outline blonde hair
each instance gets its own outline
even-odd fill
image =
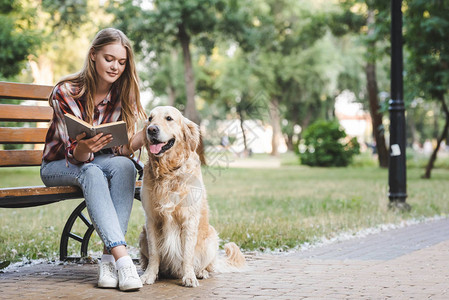
[[[96,89],[97,74],[94,61],[91,58],[91,53],[98,51],[105,46],[110,44],[119,43],[126,49],[127,57],[125,69],[122,75],[112,84],[112,89],[117,88],[122,108],[122,119],[126,122],[129,134],[135,133],[135,124],[139,118],[147,118],[140,101],[139,84],[134,58],[134,55],[130,41],[122,31],[114,28],[107,28],[98,32],[92,42],[83,66],[82,70],[77,73],[68,76],[60,80],[56,86],[67,81],[73,84],[77,87],[77,95],[71,95],[75,98],[85,97],[86,101],[86,112],[87,122],[92,123],[92,119],[95,105],[94,96]],[[50,95],[49,103],[52,107],[52,100]]]

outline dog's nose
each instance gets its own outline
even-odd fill
[[[147,130],[148,134],[153,136],[158,134],[159,132],[159,127],[155,125],[150,125]]]

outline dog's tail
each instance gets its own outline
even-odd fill
[[[247,266],[246,260],[243,254],[235,243],[231,242],[224,245],[224,249],[227,257],[219,257],[214,268],[217,272],[221,273],[236,272],[240,272],[245,270]]]
[[[242,268],[246,266],[246,260],[243,254],[235,243],[231,242],[224,245],[225,253],[226,251],[227,261],[228,265],[238,268]]]
[[[148,253],[148,245],[146,231],[145,226],[143,226],[142,231],[140,234],[139,238],[140,258],[140,265],[142,269],[142,270],[146,270],[147,267],[149,262]]]

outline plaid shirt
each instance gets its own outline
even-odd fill
[[[77,141],[69,138],[64,117],[64,113],[69,113],[81,119],[86,120],[85,98],[81,97],[76,99],[71,95],[77,95],[79,89],[69,82],[65,82],[55,87],[52,93],[53,117],[48,131],[46,137],[45,146],[43,154],[43,160],[50,161],[65,159],[75,164],[81,163],[73,157],[73,151],[77,145]],[[117,91],[113,88],[108,94],[105,99],[98,104],[94,110],[93,125],[97,125],[121,120],[121,103]],[[92,153],[90,157],[86,162],[90,162],[95,158]]]

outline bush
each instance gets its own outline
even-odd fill
[[[360,146],[356,138],[348,139],[345,132],[337,122],[323,121],[317,121],[304,130],[303,139],[299,145],[299,153],[301,164],[312,166],[316,166],[329,167],[334,166],[341,167],[349,165],[352,161],[354,155],[360,153]]]

